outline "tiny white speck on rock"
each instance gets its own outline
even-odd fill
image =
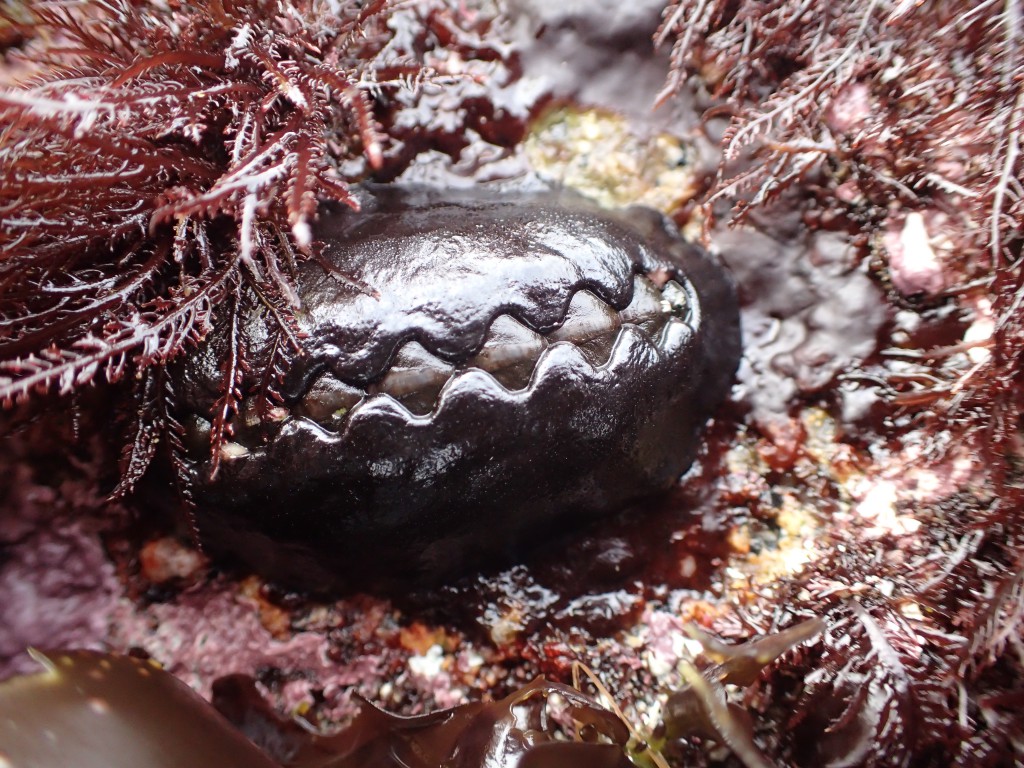
[[[410,656],[408,663],[409,669],[411,673],[426,679],[431,679],[435,677],[442,671],[442,667],[444,660],[444,652],[440,645],[435,644],[428,649],[425,654]]]

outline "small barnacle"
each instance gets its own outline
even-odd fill
[[[508,561],[568,525],[592,519],[671,486],[695,457],[700,429],[727,392],[740,353],[738,315],[732,281],[712,257],[670,233],[663,218],[648,210],[608,213],[565,193],[514,195],[479,190],[459,194],[424,188],[381,187],[364,193],[361,213],[325,205],[315,234],[329,271],[313,261],[299,266],[297,277],[302,353],[292,358],[277,390],[288,416],[251,425],[237,417],[218,461],[194,452],[187,460],[188,483],[196,492],[198,536],[211,551],[231,554],[271,578],[316,590],[339,585],[434,580],[484,565]],[[257,387],[259,366],[271,353],[260,340],[261,313],[253,311],[240,329],[225,322],[174,375],[181,423],[203,426],[217,406],[225,348],[243,338],[255,371],[240,385],[246,397]]]

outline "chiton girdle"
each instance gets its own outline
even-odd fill
[[[468,569],[518,558],[531,544],[671,486],[694,458],[703,424],[727,393],[740,353],[738,310],[733,283],[716,259],[678,237],[662,216],[643,208],[610,213],[567,193],[508,193],[385,186],[364,190],[362,212],[324,205],[316,233],[328,263],[369,289],[356,292],[313,259],[297,267],[305,353],[293,360],[282,389],[285,403],[272,420],[250,418],[244,405],[216,476],[211,479],[207,454],[197,449],[189,460],[200,538],[211,551],[230,554],[274,580],[311,589],[434,581]],[[217,330],[176,375],[178,398],[193,443],[202,446],[219,379],[217,363],[226,340]],[[248,332],[255,361],[261,357],[260,317],[254,313]]]

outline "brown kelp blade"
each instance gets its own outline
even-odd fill
[[[311,736],[307,744],[286,764],[291,768],[495,768],[629,768],[632,764],[624,751],[629,732],[616,716],[573,688],[538,678],[505,698],[489,702],[474,702],[418,716],[403,717],[389,713],[363,700],[359,714],[349,727],[332,736]],[[563,731],[546,710],[550,700],[559,699],[572,725]]]
[[[180,681],[151,662],[135,658],[88,651],[30,652],[47,669],[39,674],[15,678],[0,685],[0,765],[12,768],[145,768],[280,768],[230,725],[213,707]]]
[[[234,768],[398,768],[438,768],[442,766],[512,768],[628,768],[630,764],[623,747],[629,732],[616,717],[571,687],[538,679],[500,701],[478,702],[414,717],[399,717],[364,702],[352,725],[329,737],[311,733],[292,737],[279,763],[261,750],[196,693],[154,663],[132,657],[87,651],[30,652],[46,669],[38,674],[15,678],[0,684],[0,767],[5,768]],[[241,695],[240,712],[247,723],[258,721],[271,730],[292,724],[269,710],[256,691],[233,685],[226,698]],[[559,742],[554,735],[559,726],[548,720],[547,703],[557,697],[574,727],[575,739]],[[243,716],[260,708],[257,718]]]

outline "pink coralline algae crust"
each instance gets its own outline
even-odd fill
[[[29,646],[133,650],[149,655],[207,697],[214,679],[237,670],[251,675],[267,669],[288,669],[289,681],[282,688],[279,706],[291,712],[311,703],[315,694],[331,702],[324,714],[339,719],[351,712],[350,696],[354,691],[375,697],[381,680],[387,676],[384,659],[367,655],[338,663],[327,657],[328,644],[322,632],[294,632],[279,640],[262,624],[259,602],[243,593],[236,582],[219,578],[175,595],[170,601],[141,604],[130,598],[100,535],[113,527],[111,517],[88,512],[101,506],[98,498],[88,490],[92,481],[89,472],[54,489],[36,480],[28,466],[18,464],[3,500],[4,513],[0,535],[5,557],[0,569],[0,627],[0,679],[37,671],[38,666],[24,651]],[[72,498],[82,505],[68,510]]]
[[[82,512],[99,501],[84,480],[55,488],[35,483],[31,467],[16,463],[3,474],[6,487],[0,486],[0,552],[0,596],[0,678],[36,670],[38,665],[25,654],[26,646],[44,644],[55,647],[100,648],[122,599],[122,585],[99,538],[100,522]],[[76,498],[83,507],[77,508],[68,500]]]
[[[219,580],[201,589],[184,593],[172,601],[153,604],[140,614],[130,605],[112,615],[108,641],[114,647],[138,647],[165,664],[166,669],[209,698],[213,681],[222,676],[237,673],[252,674],[271,669],[287,670],[287,684],[282,686],[280,705],[291,712],[312,704],[314,688],[334,705],[323,714],[335,720],[346,714],[350,693],[360,692],[367,696],[377,696],[377,683],[386,673],[382,659],[368,656],[350,663],[339,664],[328,659],[324,635],[316,632],[295,632],[278,639],[261,623],[258,603],[240,594],[236,582]]]

